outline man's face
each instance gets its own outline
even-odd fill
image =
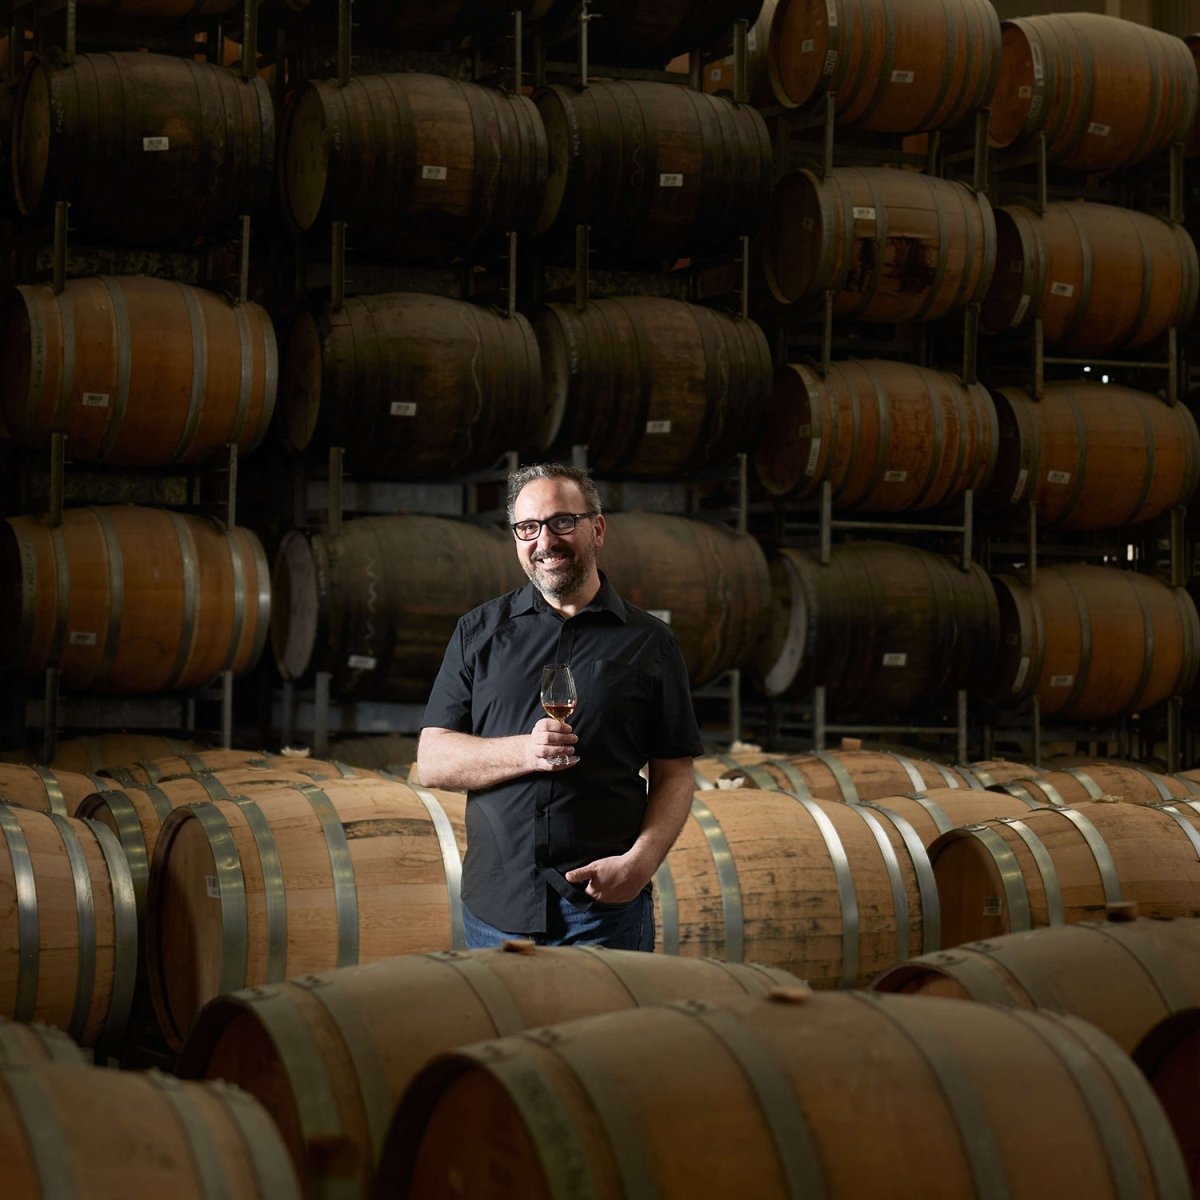
[[[516,540],[517,551],[522,567],[535,586],[550,601],[571,597],[590,582],[595,570],[596,552],[603,545],[604,520],[602,516],[578,519],[574,532],[558,536],[543,524],[537,538],[528,542]],[[565,479],[534,479],[519,492],[513,510],[513,521],[543,520],[557,514],[585,512],[589,508],[577,483]]]

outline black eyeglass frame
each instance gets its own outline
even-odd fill
[[[536,540],[540,535],[543,526],[548,526],[556,536],[566,536],[575,532],[579,519],[592,518],[599,515],[595,509],[580,513],[557,513],[543,520],[529,519],[509,524],[509,528],[517,539],[527,542]],[[530,536],[524,536],[518,531],[520,526],[534,525],[538,527]],[[553,522],[560,521],[569,518],[571,523],[568,529],[557,529],[553,528]]]

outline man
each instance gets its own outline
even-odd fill
[[[606,527],[596,487],[584,472],[558,463],[521,467],[509,477],[508,516],[529,585],[481,605],[460,619],[428,701],[418,751],[418,775],[425,786],[468,790],[467,845],[462,892],[468,947],[494,945],[508,937],[529,937],[546,944],[593,942],[620,948],[652,950],[655,942],[650,881],[688,816],[693,793],[692,759],[703,752],[681,653],[668,626],[622,599],[596,566]],[[540,684],[543,664],[569,663],[578,689],[578,705],[568,724],[540,714]],[[648,786],[639,771],[648,764]]]

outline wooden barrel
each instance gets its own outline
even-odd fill
[[[336,312],[327,303],[300,312],[290,326],[282,383],[281,428],[286,446],[297,451],[344,447],[346,466],[357,474],[409,479],[461,474],[488,467],[509,450],[540,448],[537,437],[543,418],[539,346],[529,321],[518,312],[509,317],[480,305],[428,294],[388,293],[347,299]]]
[[[70,279],[58,295],[50,284],[22,285],[11,290],[0,307],[0,343],[4,351],[0,406],[10,436],[20,445],[37,449],[48,447],[53,432],[66,434],[71,458],[97,461],[116,466],[155,466],[202,461],[233,443],[244,453],[259,446],[274,409],[278,363],[272,322],[264,309],[252,302],[236,305],[217,293],[166,280],[129,276]]]
[[[757,664],[767,695],[805,695],[814,685],[824,684],[828,701],[841,712],[895,712],[914,707],[928,707],[974,681],[993,662],[997,635],[996,599],[985,572],[973,562],[965,572],[950,558],[902,544],[864,541],[834,546],[829,563],[822,565],[815,551],[782,548],[769,560],[775,599],[770,630]]]
[[[1031,764],[1001,759],[972,761],[965,769],[977,780],[979,785],[985,788],[989,788],[1016,780],[1024,780],[1038,777],[1043,773],[1043,769]]]
[[[0,806],[0,891],[6,898],[0,929],[2,968],[0,972],[0,1014],[21,1021],[41,1021],[66,1030],[81,1045],[99,1047],[101,1054],[113,1047],[127,1024],[135,981],[138,937],[131,873],[115,837],[99,824],[57,815]]]
[[[244,768],[258,770],[282,771],[316,780],[375,776],[375,771],[355,767],[345,762],[314,759],[306,753],[288,752],[273,754],[257,750],[232,748],[199,751],[181,756],[170,756],[108,769],[104,772],[109,778],[108,787],[141,786],[145,784],[155,784],[181,776],[219,774],[227,770]]]
[[[865,804],[882,819],[900,818],[912,828],[927,849],[942,834],[955,828],[1004,817],[1021,817],[1032,810],[1046,805],[1034,798],[992,790],[959,788],[934,788],[883,797]]]
[[[995,407],[987,389],[979,383],[965,385],[953,374],[898,361],[871,359],[831,363],[825,376],[808,365],[789,363],[777,369],[771,405],[754,461],[759,481],[772,494],[803,498],[817,492],[824,481],[830,482],[833,502],[840,508],[890,512],[936,508],[960,497],[965,490],[982,488],[991,476],[998,447]]]
[[[952,767],[915,756],[904,755],[891,751],[843,749],[806,754],[733,766],[719,778],[735,787],[785,791],[800,796],[849,802],[866,802],[915,791],[925,792],[932,788],[953,788],[974,789],[979,786],[970,776]]]
[[[994,6],[987,0],[807,0],[780,0],[771,29],[769,67],[771,83],[779,103],[790,108],[816,108],[832,93],[835,122],[875,132],[908,133],[945,128],[955,124],[989,103],[1001,65],[1001,27]]]
[[[446,77],[415,73],[354,76],[343,88],[334,80],[309,80],[300,90],[286,120],[281,139],[281,201],[285,219],[300,231],[337,219],[348,221],[356,249],[416,259],[453,257],[508,232],[529,233],[540,207],[548,173],[545,131],[530,99]]]
[[[1083,170],[1106,170],[1137,162],[1186,137],[1197,108],[1197,72],[1191,53],[1181,39],[1136,22],[1093,13],[1075,12],[1019,18],[1003,22],[1000,72],[991,105],[988,134],[992,147],[1024,149],[1035,135],[1044,133],[1048,163]]]
[[[204,750],[203,744],[185,739],[146,733],[107,733],[68,738],[57,743],[52,764],[53,768],[79,772],[107,772],[111,769],[130,765],[144,759],[152,759],[164,756],[186,755]]]
[[[925,851],[914,831],[900,818],[882,821],[867,807],[778,792],[720,789],[695,794],[689,819],[655,877],[657,945],[664,953],[766,963],[793,972],[816,987],[861,986],[882,968],[940,945],[937,904]]]
[[[999,449],[996,470],[980,498],[983,504],[996,510],[1023,509],[1034,503],[1041,526],[1069,529],[1113,529],[1147,522],[1190,500],[1200,479],[1200,434],[1186,404],[1169,405],[1156,396],[1117,385],[1083,382],[1046,384],[1040,399],[1013,387],[993,392],[999,423]]]
[[[583,91],[556,85],[542,87],[533,95],[546,128],[551,167],[538,227],[551,247],[574,255],[576,225],[589,225],[591,250],[629,266],[634,263],[671,261],[693,252],[716,253],[738,236],[755,232],[761,222],[772,184],[772,147],[763,117],[753,108],[672,84],[646,81],[591,81]]]
[[[823,179],[807,169],[786,175],[775,186],[761,238],[767,286],[779,302],[814,305],[833,291],[833,315],[875,322],[932,321],[985,296],[996,261],[996,225],[988,199],[961,183],[913,172],[881,168],[836,167]]]
[[[86,797],[77,809],[77,816],[102,824],[115,834],[127,861],[140,923],[144,922],[150,869],[157,840],[163,824],[175,809],[216,799],[260,798],[280,788],[302,788],[315,782],[295,771],[232,767],[221,771],[187,775],[141,786],[129,785],[121,790],[97,792]]]
[[[1061,566],[1039,566],[1034,589],[1010,574],[991,576],[999,604],[1001,637],[996,665],[983,689],[993,701],[1010,707],[1036,694],[1043,713],[1088,720],[1138,712],[1189,690],[1200,666],[1200,619],[1189,593],[1133,571],[1087,564],[1068,564]]]
[[[919,957],[885,971],[871,986],[879,991],[951,997],[1024,1008],[1043,1008],[1073,1014],[1102,1030],[1130,1054],[1153,1027],[1169,1014],[1200,1004],[1200,919],[1089,921],[1010,934]]]
[[[1043,215],[1019,205],[1000,207],[995,212],[997,269],[981,305],[981,327],[987,334],[1020,328],[1040,317],[1046,345],[1071,353],[1097,353],[1143,346],[1170,328],[1186,325],[1195,309],[1200,281],[1200,266],[1195,245],[1184,228],[1147,213],[1084,201],[1048,202]]]
[[[1072,807],[1035,810],[1020,820],[997,820],[945,833],[929,848],[942,916],[942,945],[949,947],[1042,926],[1067,924],[1102,916],[1107,905],[1132,900],[1144,917],[1200,917],[1200,813],[1190,813],[1182,803],[1175,812],[1108,799],[1082,802]]]
[[[1193,1005],[1164,1019],[1151,1029],[1133,1052],[1134,1061],[1152,1087],[1167,1116],[1186,1163],[1192,1196],[1200,1195],[1200,1137],[1195,1119],[1195,1082],[1200,1072],[1200,1005]]]
[[[53,769],[37,765],[0,763],[0,802],[16,807],[56,813],[62,816],[74,815],[78,803],[90,793],[117,788],[116,782],[95,774],[84,774]]]
[[[746,100],[758,108],[772,107],[777,103],[771,84],[768,61],[771,28],[779,0],[764,0],[759,15],[749,27],[746,34]],[[703,65],[703,90],[709,93],[733,96],[735,67],[733,53]],[[689,63],[686,55],[682,61],[683,69],[687,71]]]
[[[1000,785],[1001,791],[1045,805],[1072,806],[1080,802],[1110,796],[1132,804],[1156,804],[1200,794],[1200,787],[1180,778],[1161,774],[1135,764],[1123,764],[1100,761],[1082,766],[1043,772],[1036,777],[1013,780]]]
[[[722,752],[710,753],[693,760],[693,780],[697,790],[705,791],[714,789],[719,781],[728,771],[735,770],[745,765],[777,761],[782,755],[764,753],[760,747],[747,747],[740,749],[732,749]]]
[[[693,687],[710,682],[731,668],[752,667],[758,646],[768,629],[771,601],[770,581],[766,558],[756,539],[718,524],[683,517],[642,512],[608,514],[602,558],[604,570],[622,597],[668,622],[677,638]]]
[[[875,993],[813,994],[804,989],[779,989],[767,997],[654,1007],[581,1019],[540,1031],[463,1047],[433,1059],[408,1089],[393,1121],[382,1157],[376,1195],[437,1200],[472,1194],[499,1200],[533,1197],[654,1195],[662,1200],[746,1195],[765,1200],[799,1196],[921,1198],[996,1195],[1181,1198],[1188,1193],[1184,1163],[1149,1086],[1116,1044],[1083,1021],[1050,1013]],[[1055,1114],[1054,1144],[1030,1132],[1030,1105]]]
[[[267,1112],[254,1098],[225,1085],[182,1082],[157,1071],[141,1072],[56,1063],[35,1063],[30,1066],[0,1067],[0,1187],[8,1200],[37,1200],[54,1196],[86,1198],[148,1194],[178,1197],[221,1197],[225,1200],[300,1200],[302,1193],[280,1137]]]
[[[44,1023],[25,1023],[3,1018],[0,1022],[0,1068],[32,1066],[39,1063],[50,1062],[86,1065],[87,1058],[82,1048],[63,1031]]]
[[[348,967],[214,999],[202,1010],[181,1051],[175,1070],[181,1077],[223,1079],[250,1092],[269,1110],[282,1132],[299,1174],[315,1192],[351,1181],[367,1196],[383,1140],[401,1094],[431,1056],[467,1043],[595,1014],[683,1000],[709,1000],[763,994],[773,985],[796,985],[800,981],[778,969],[581,946],[536,948],[529,942],[508,942],[504,948],[402,956],[359,967]]]
[[[201,1007],[216,995],[317,971],[409,953],[460,948],[465,944],[459,886],[465,837],[465,793],[434,792],[398,782],[347,780],[272,791],[252,799],[214,800],[177,809],[163,823],[154,852],[147,904],[147,971],[154,1012],[166,1042],[177,1050]]]
[[[0,594],[0,666],[29,675],[55,663],[67,688],[109,693],[145,693],[202,686],[227,669],[241,675],[255,664],[267,637],[271,585],[261,544],[250,530],[236,527],[223,534],[206,519],[163,510],[129,505],[66,510],[61,526],[51,527],[38,517],[11,517],[0,528],[0,576],[21,583]]]
[[[27,66],[16,97],[13,124],[14,187],[20,212],[31,216],[61,199],[69,200],[71,226],[95,235],[142,246],[214,229],[240,214],[260,212],[273,195],[274,111],[269,89],[257,77],[245,83],[228,68],[180,57],[138,52],[79,54],[71,65],[53,69],[39,59]]]
[[[338,538],[318,531],[294,530],[285,535],[276,557],[273,576],[276,601],[272,610],[271,635],[276,662],[284,678],[297,679],[316,671],[330,671],[333,695],[425,702],[459,616],[484,601],[522,585],[525,580],[509,535],[491,527],[443,518],[405,515],[347,520]]]
[[[637,296],[592,301],[582,311],[569,304],[548,304],[535,315],[534,322],[542,362],[545,423],[535,443],[550,447],[552,455],[569,457],[571,445],[587,445],[589,466],[605,475],[674,478],[693,472],[725,467],[739,451],[750,451],[759,439],[769,399],[773,366],[767,339],[757,323],[666,297]]]

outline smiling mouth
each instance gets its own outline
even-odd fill
[[[573,555],[556,553],[554,554],[543,554],[535,557],[534,561],[539,564],[549,566],[553,566],[564,565],[572,561]]]

